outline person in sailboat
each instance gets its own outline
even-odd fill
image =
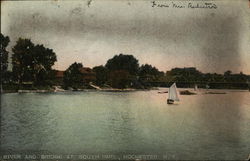
[[[179,98],[177,90],[176,83],[174,83],[170,86],[169,90],[168,94],[169,93],[167,101],[168,104],[173,104],[175,100],[176,101],[179,101]]]

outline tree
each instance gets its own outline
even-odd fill
[[[173,81],[180,82],[194,82],[201,81],[202,79],[202,73],[195,68],[194,67],[190,67],[188,68],[174,68],[167,72],[167,75],[173,78]]]
[[[139,69],[139,74],[140,78],[144,79],[148,79],[146,80],[151,81],[159,79],[159,77],[164,75],[164,73],[159,71],[157,68],[152,66],[153,65],[146,64],[144,65],[142,65]]]
[[[7,70],[8,66],[8,50],[7,52],[6,48],[8,45],[10,41],[8,36],[4,36],[1,32],[0,37],[1,43],[0,52],[1,56],[0,54],[1,58],[1,71],[3,75]]]
[[[232,73],[233,72],[229,70],[225,72],[224,71],[224,76],[230,76]]]
[[[10,41],[8,36],[4,36],[1,32],[0,37],[1,44],[0,51],[0,57],[1,63],[0,61],[1,65],[0,70],[1,76],[0,74],[1,78],[1,91],[2,89],[2,84],[5,82],[10,82],[11,74],[11,72],[9,71],[7,71],[8,65],[8,50],[7,52],[6,48],[8,45]]]
[[[152,67],[154,66],[147,64],[143,64],[145,65],[141,65],[139,69],[138,76],[139,74],[139,80],[140,84],[141,84],[145,87],[150,87],[152,86],[152,82],[155,82],[160,80],[160,78],[163,78],[164,74],[164,73],[159,71],[156,67]]]
[[[128,87],[131,86],[131,76],[128,71],[124,70],[114,70],[116,71],[111,71],[109,77],[110,75],[110,83],[112,87],[117,88],[123,89]]]
[[[132,83],[136,78],[137,73],[138,75],[139,64],[137,59],[132,55],[128,55],[118,54],[120,55],[116,55],[112,58],[108,60],[105,66],[108,70],[109,76],[108,78],[111,83],[111,86],[118,88],[130,87],[133,83]],[[116,73],[117,75],[117,76],[115,75]],[[124,73],[124,77],[123,75]]]
[[[64,84],[65,88],[71,87],[75,89],[76,89],[82,86],[83,84],[83,79],[82,74],[80,70],[83,66],[82,63],[78,63],[76,62],[72,64],[71,64],[64,73]]]
[[[224,72],[224,80],[227,82],[231,82],[232,80],[233,75],[232,77],[232,71],[228,70],[229,71]]]
[[[20,82],[18,83],[20,84],[24,81],[32,81],[32,63],[33,65],[32,51],[34,47],[34,44],[28,39],[23,39],[19,38],[12,50],[13,52],[12,58],[13,70],[13,75],[16,81]]]
[[[128,55],[118,54],[120,55],[116,55],[112,58],[108,60],[105,66],[109,71],[123,70],[129,72],[130,75],[136,75],[138,71],[139,67],[138,60],[132,55]]]
[[[33,67],[34,73],[34,81],[38,84],[45,83],[45,80],[51,80],[51,75],[52,77],[51,71],[52,73],[52,67],[57,59],[55,54],[52,49],[45,48],[43,45],[36,45],[33,50],[32,56],[33,54],[33,59],[34,63],[32,67]]]
[[[24,81],[30,81],[35,83],[36,84],[44,84],[49,78],[50,72],[52,72],[51,66],[52,67],[53,66],[57,59],[55,54],[52,49],[46,48],[42,45],[34,45],[31,41],[30,39],[25,39],[19,38],[12,50],[14,54],[13,54],[12,58],[13,70],[14,77],[19,83],[20,84]]]
[[[104,85],[106,82],[108,78],[108,69],[105,67],[101,65],[102,66],[97,66],[93,68],[93,70],[96,74],[96,81],[95,83],[100,86]]]

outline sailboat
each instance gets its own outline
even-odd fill
[[[198,87],[195,83],[194,90],[194,91],[198,91]]]
[[[207,91],[210,87],[207,83],[206,86]]]
[[[167,101],[168,104],[173,104],[175,100],[176,101],[179,101],[178,93],[177,90],[176,83],[174,83],[170,86],[169,90],[168,94],[169,93]]]

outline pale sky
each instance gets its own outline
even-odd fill
[[[11,43],[8,49],[11,53],[11,48],[19,37],[25,38],[29,38],[36,44],[43,44],[47,47],[53,49],[57,56],[58,60],[54,68],[64,70],[75,61],[83,63],[84,66],[91,67],[99,65],[105,65],[106,61],[115,55],[120,53],[133,55],[138,59],[140,64],[149,63],[163,71],[167,71],[175,67],[189,67],[193,66],[204,72],[213,72],[222,73],[228,70],[250,74],[250,9],[246,0],[242,0],[232,1],[228,0],[220,1],[212,1],[219,8],[215,9],[194,9],[186,8],[184,9],[152,7],[152,1],[139,0],[135,1],[121,0],[117,1],[113,0],[92,0],[88,8],[88,1],[58,1],[7,1],[1,2],[1,33],[10,37]],[[187,6],[188,2],[174,1],[156,1],[157,3],[162,4],[172,5],[172,2],[182,5]],[[192,3],[197,3],[204,4],[204,2],[198,1]]]

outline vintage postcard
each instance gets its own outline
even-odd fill
[[[153,160],[250,160],[250,10],[250,0],[104,0],[84,0],[10,1],[1,1],[1,124],[0,161],[19,160],[66,161],[81,160],[134,160],[138,161]]]

